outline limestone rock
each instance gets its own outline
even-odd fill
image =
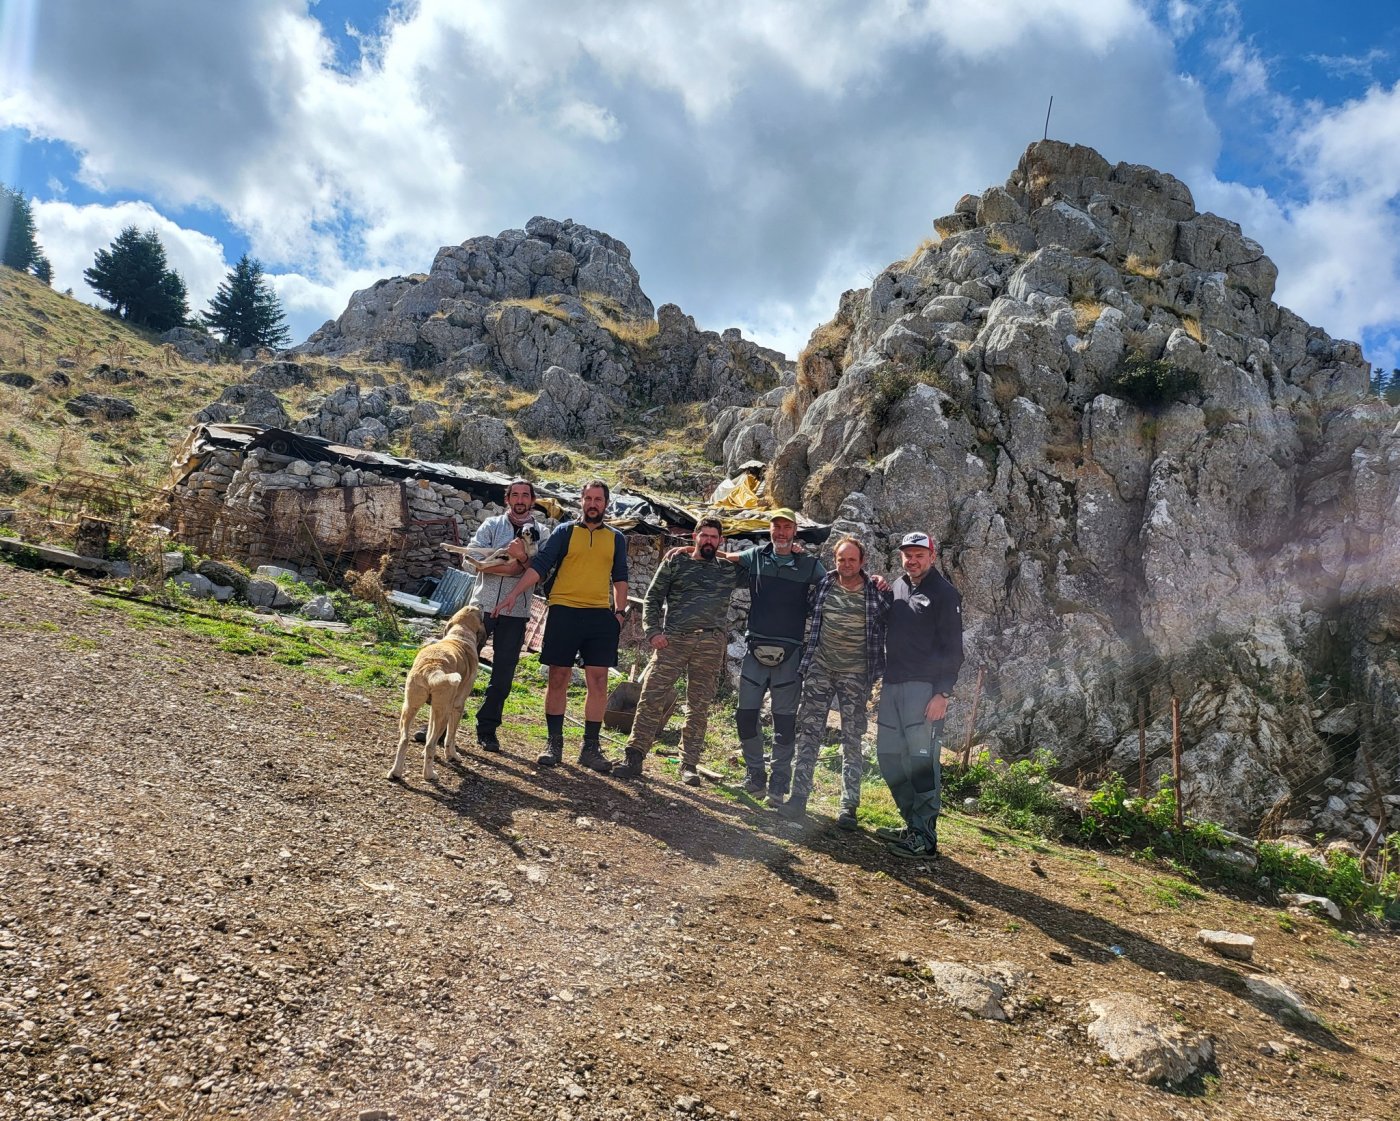
[[[1224,957],[1235,960],[1250,961],[1253,957],[1255,939],[1251,936],[1220,930],[1203,930],[1197,932],[1197,939],[1203,946]]]
[[[276,394],[270,389],[249,383],[238,383],[225,388],[216,403],[195,414],[195,421],[216,423],[231,422],[261,425],[268,427],[288,427],[289,418]]]
[[[1270,1009],[1285,1017],[1304,1023],[1318,1023],[1318,1016],[1308,1008],[1299,994],[1286,984],[1271,978],[1256,974],[1244,978],[1247,991]]]
[[[971,966],[953,962],[930,961],[926,967],[940,995],[951,1004],[977,1018],[999,1021],[1004,1021],[1009,1018],[1003,1003],[1010,990],[1024,983],[1024,975],[1012,963],[1000,962]]]
[[[84,392],[74,396],[63,405],[66,411],[76,416],[116,421],[130,419],[137,415],[137,409],[132,403],[122,398]]]
[[[545,371],[541,391],[536,401],[521,414],[520,421],[525,431],[532,436],[552,435],[596,441],[612,432],[617,413],[616,406],[576,374],[570,373],[556,365]]]
[[[465,466],[511,474],[519,470],[522,462],[522,449],[513,431],[505,422],[493,416],[472,412],[454,416],[457,428],[452,460]]]
[[[1175,1086],[1211,1067],[1214,1061],[1214,1047],[1210,1038],[1173,1021],[1171,1017],[1142,998],[1132,995],[1115,994],[1089,1001],[1088,1010],[1094,1018],[1084,1030],[1090,1039],[1113,1060],[1121,1064],[1135,1080]]]
[[[201,363],[211,363],[220,359],[221,345],[214,336],[205,331],[187,327],[175,327],[158,336],[160,342],[171,347],[183,360]]]

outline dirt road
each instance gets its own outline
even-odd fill
[[[1400,958],[1394,937],[1336,934],[1315,919],[1280,920],[1276,908],[1174,891],[1169,873],[1073,849],[1034,852],[1023,840],[949,817],[943,861],[928,867],[895,861],[869,836],[793,827],[706,789],[689,790],[655,774],[637,786],[577,769],[536,770],[536,746],[507,724],[501,756],[470,750],[465,767],[440,767],[435,786],[386,784],[396,692],[338,686],[256,656],[237,657],[173,624],[143,623],[57,578],[0,566],[0,1116],[22,1118],[655,1118],[1116,1117],[1394,1119]],[[1147,993],[1181,1022],[1214,1038],[1219,1071],[1182,1094],[1135,1083],[1085,1038],[1086,1001],[1110,992]],[[1010,961],[1028,974],[1004,1024],[968,1018],[942,1002],[921,963]],[[1313,1027],[1282,1022],[1242,986],[1250,971],[1285,980],[1323,1020]],[[1201,926],[1256,935],[1256,962],[1230,963],[1195,944]]]

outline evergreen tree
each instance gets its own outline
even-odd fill
[[[204,316],[205,323],[223,336],[225,342],[237,348],[254,347],[282,348],[289,344],[290,336],[279,299],[263,273],[261,263],[245,253],[220,285]]]
[[[51,285],[53,276],[51,263],[47,257],[41,254],[31,269],[35,277],[46,285]]]
[[[1380,395],[1387,404],[1394,405],[1400,404],[1400,368],[1395,368],[1391,370],[1389,378],[1380,391]]]
[[[84,272],[84,278],[98,295],[110,302],[121,317],[131,323],[161,331],[184,324],[189,316],[186,286],[178,274],[168,268],[163,245],[154,229],[141,234],[134,225],[124,228],[108,249],[97,251],[93,266]]]
[[[40,260],[41,252],[36,240],[30,201],[20,192],[0,184],[0,264],[26,272]]]

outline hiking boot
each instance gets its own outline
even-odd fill
[[[770,798],[770,806],[776,814],[792,822],[802,822],[806,816],[806,805],[805,800],[794,798],[784,801],[775,802]]]
[[[855,810],[850,808],[844,808],[840,813],[836,819],[836,826],[844,831],[853,832],[860,830]]]
[[[487,729],[478,727],[476,734],[477,743],[482,750],[492,753],[500,753],[502,749],[494,729]]]
[[[414,743],[423,744],[426,740],[426,728],[417,730],[414,734],[413,739]],[[438,737],[434,746],[441,746],[445,738],[445,732]]]
[[[756,798],[764,794],[767,788],[766,779],[761,775],[756,775],[751,773],[747,777],[743,788],[745,792]]]
[[[619,766],[615,768],[613,773],[618,777],[631,779],[642,777],[645,752],[627,747],[625,751],[625,761]]]
[[[881,826],[876,828],[875,833],[878,838],[885,841],[902,842],[907,839],[910,834],[910,828],[906,826],[895,828]]]
[[[686,765],[682,765],[679,774],[679,781],[683,784],[692,787],[698,787],[700,784],[700,777],[697,771],[694,767]]]
[[[891,854],[905,859],[920,860],[934,860],[940,857],[936,841],[921,833],[911,830],[907,838],[901,841],[891,841],[885,846]]]
[[[601,774],[611,774],[614,765],[603,755],[599,742],[585,740],[579,756],[578,763],[582,766]]]
[[[563,752],[563,741],[562,736],[549,736],[546,748],[537,758],[537,765],[545,767],[553,767],[561,764]]]

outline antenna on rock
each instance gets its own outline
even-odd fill
[[[1047,109],[1043,139],[1044,140],[1048,139],[1048,125],[1053,104],[1053,95],[1051,95]]]

